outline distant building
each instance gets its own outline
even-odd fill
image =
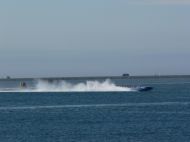
[[[10,76],[6,76],[6,79],[11,79],[11,77]]]
[[[127,73],[126,73],[122,75],[123,77],[127,77],[131,76]]]

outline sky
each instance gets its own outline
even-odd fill
[[[190,74],[190,0],[79,0],[24,0],[0,0],[0,77],[4,77],[8,75],[12,77],[33,77],[66,76],[85,76],[108,75],[120,75],[124,73],[128,73],[132,75],[158,75],[181,74]]]

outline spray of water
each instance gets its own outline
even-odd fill
[[[46,81],[38,81],[38,82],[35,88],[35,91],[40,92],[115,92],[130,91],[134,91],[131,88],[125,87],[116,86],[114,83],[109,80],[106,80],[102,82],[98,81],[87,81],[83,83],[73,84],[65,81],[61,81],[56,83],[50,83]]]
[[[88,81],[74,84],[66,81],[55,81],[51,82],[40,80],[37,81],[34,87],[30,88],[32,87],[27,86],[27,88],[6,88],[0,89],[0,92],[122,92],[135,91],[134,89],[127,87],[118,86],[110,80],[108,79],[102,82],[98,81]]]

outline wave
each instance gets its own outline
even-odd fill
[[[161,106],[189,106],[190,104],[190,102],[152,102],[154,103],[148,102],[144,102],[142,103],[133,103],[117,104],[84,104],[68,105],[55,105],[39,106],[2,106],[0,107],[0,111],[3,110],[25,110],[32,109],[30,110],[43,109],[56,109],[73,108],[97,108],[114,107],[145,107],[150,106],[148,107]],[[143,111],[142,113],[144,113]]]
[[[134,91],[134,89],[127,87],[117,86],[115,83],[111,82],[112,81],[108,79],[102,82],[98,81],[88,81],[80,83],[75,84],[64,81],[57,81],[51,82],[40,80],[39,79],[33,88],[27,88],[25,89],[21,88],[17,88],[13,89],[9,88],[2,90],[0,90],[0,92],[123,92]]]

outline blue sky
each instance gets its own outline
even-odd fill
[[[176,74],[190,74],[190,68],[189,64],[190,58],[190,0],[79,0],[39,0],[28,1],[26,0],[4,0],[0,2],[0,77],[8,75],[15,77],[19,77],[58,76],[72,76],[107,75],[119,75],[126,72],[133,75]]]

